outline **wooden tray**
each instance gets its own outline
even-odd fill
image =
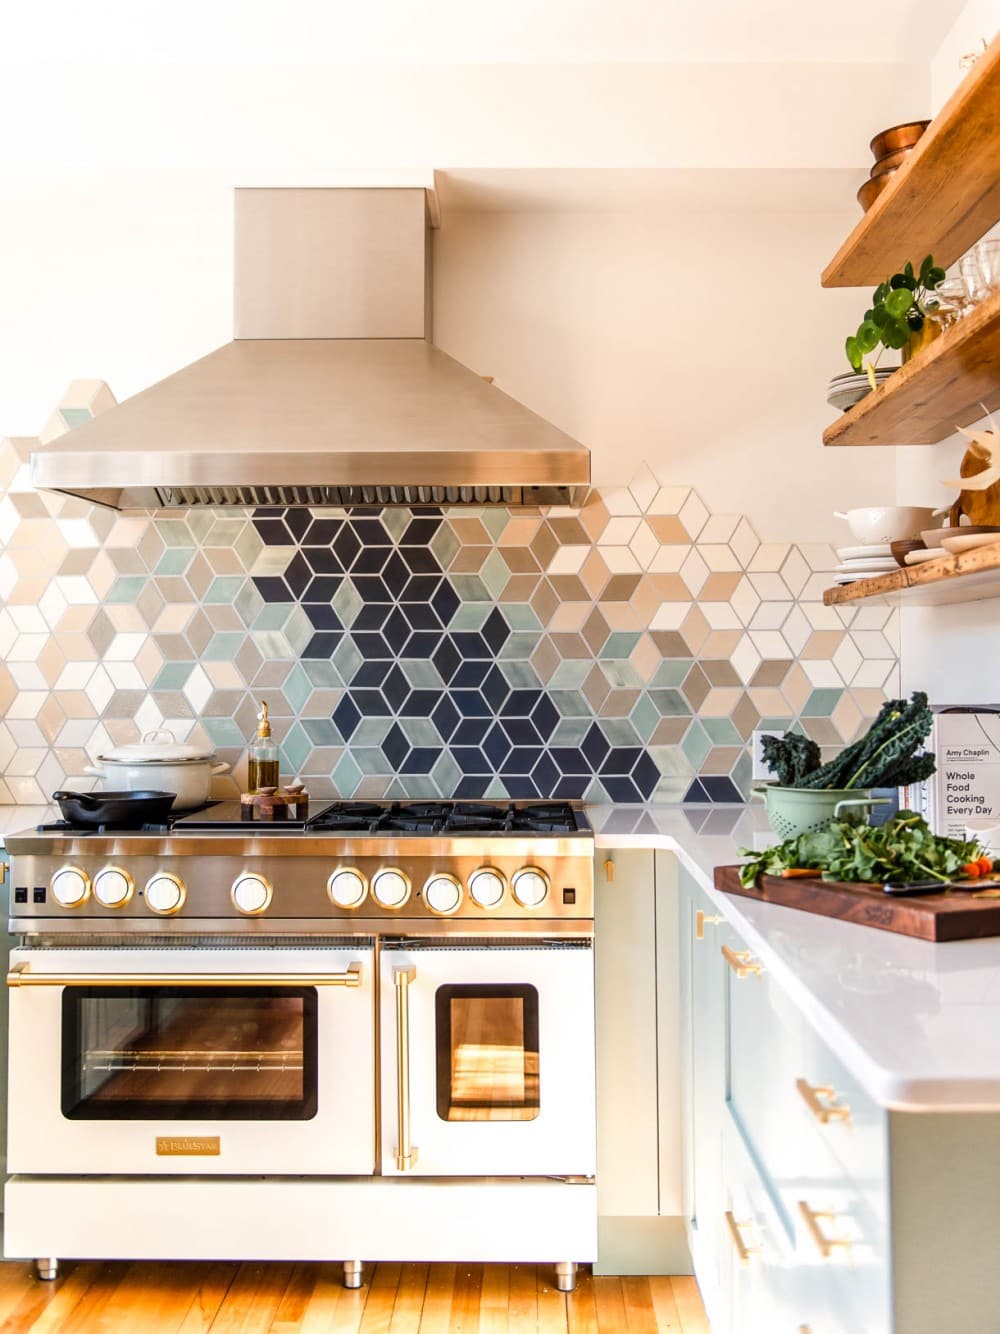
[[[812,878],[782,878],[763,875],[753,889],[744,888],[739,879],[739,868],[734,865],[715,868],[714,881],[716,888],[724,892],[936,942],[988,937],[1000,935],[1000,898],[980,898],[972,893],[960,891],[900,898],[887,895],[880,888]]]

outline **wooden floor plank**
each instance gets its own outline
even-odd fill
[[[102,1332],[126,1328],[138,1311],[148,1328],[160,1334],[179,1334],[180,1330],[203,1331],[208,1329],[237,1270],[237,1265],[207,1264],[173,1265],[148,1260],[116,1265],[122,1272],[122,1279],[108,1294],[108,1300],[89,1324],[85,1319],[83,1303],[73,1314],[74,1330]],[[214,1292],[214,1300],[208,1304],[206,1321],[201,1298],[209,1291]]]
[[[517,1264],[509,1266],[509,1301],[508,1318],[511,1331],[536,1331],[538,1320],[537,1278],[535,1265],[527,1264]]]
[[[338,1264],[316,1266],[322,1271],[314,1288],[308,1309],[300,1326],[300,1334],[356,1334],[360,1327],[369,1293],[367,1284],[358,1289],[344,1288],[342,1266]]]
[[[368,1286],[368,1293],[361,1322],[358,1328],[366,1334],[388,1334],[401,1273],[401,1265],[393,1263],[379,1263],[373,1267]]]
[[[682,1334],[680,1319],[675,1302],[671,1277],[658,1275],[647,1278],[656,1318],[658,1334]]]
[[[419,1330],[419,1334],[446,1334],[450,1325],[452,1302],[457,1266],[449,1263],[429,1265],[428,1281],[426,1286]]]
[[[319,1265],[300,1262],[294,1266],[289,1281],[280,1301],[269,1329],[269,1334],[298,1334],[319,1278]]]
[[[570,1334],[597,1334],[598,1326],[593,1276],[589,1269],[580,1268],[576,1289],[567,1297],[567,1317]]]
[[[687,1276],[677,1276],[670,1279],[675,1304],[678,1312],[682,1334],[711,1334],[695,1278]]]
[[[429,1267],[427,1264],[408,1263],[402,1266],[389,1328],[390,1334],[414,1334],[419,1328],[427,1283]]]
[[[564,1334],[568,1327],[567,1304],[565,1294],[557,1290],[554,1285],[554,1267],[549,1264],[536,1266],[536,1278],[538,1309],[538,1318],[537,1327],[540,1334]]]
[[[450,1322],[448,1328],[450,1334],[478,1334],[483,1270],[483,1265],[458,1265],[456,1269],[455,1283]]]
[[[594,1290],[598,1327],[602,1334],[611,1334],[615,1331],[623,1331],[627,1329],[627,1320],[620,1278],[613,1276],[595,1276],[594,1281]]]
[[[501,1264],[486,1264],[483,1268],[480,1304],[479,1334],[508,1334],[509,1326],[508,1312],[509,1294],[509,1267]]]
[[[101,1261],[67,1264],[57,1281],[49,1283],[38,1281],[28,1269],[24,1294],[21,1301],[12,1309],[0,1328],[0,1334],[43,1334],[47,1331],[71,1330],[70,1316],[102,1269]]]
[[[244,1262],[230,1285],[217,1315],[210,1327],[212,1334],[267,1334],[291,1278],[293,1266],[286,1263],[264,1262]]]
[[[647,1277],[629,1275],[620,1278],[629,1334],[657,1334],[657,1322]]]
[[[178,1328],[177,1334],[205,1334],[212,1326],[227,1294],[239,1271],[239,1265],[235,1262],[217,1262],[204,1266],[169,1266],[180,1271],[194,1272],[197,1276],[191,1295],[191,1300],[183,1320]]]
[[[0,1322],[5,1321],[7,1317],[23,1299],[25,1294],[37,1280],[34,1275],[33,1264],[26,1262],[0,1262]]]

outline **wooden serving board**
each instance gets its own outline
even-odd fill
[[[987,898],[963,891],[902,897],[887,896],[880,887],[829,881],[818,878],[783,878],[763,875],[753,889],[741,886],[738,866],[724,866],[715,868],[714,879],[716,888],[724,892],[936,942],[1000,936],[1000,898]]]

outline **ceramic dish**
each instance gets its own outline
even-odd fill
[[[847,561],[842,563],[835,567],[838,572],[848,573],[863,570],[870,570],[889,571],[897,567],[897,563],[894,557],[876,559]]]
[[[931,530],[925,530],[920,534],[927,547],[941,547],[945,539],[950,537],[992,533],[1000,534],[1000,527],[992,526],[964,525],[960,526],[952,526]]]
[[[944,549],[953,554],[957,554],[985,546],[1000,545],[1000,532],[987,532],[956,535],[942,539],[941,544]]]
[[[900,506],[871,506],[852,509],[846,512],[835,512],[835,517],[842,518],[847,522],[852,534],[858,543],[887,543],[916,536],[921,530],[921,524],[931,522],[936,511],[930,507]]]
[[[944,548],[938,547],[933,547],[925,549],[912,551],[904,557],[906,565],[915,565],[944,556],[948,554]]]
[[[892,554],[890,543],[875,543],[871,544],[846,547],[836,549],[837,556],[843,562],[861,559],[873,559],[880,560]]]
[[[849,572],[842,572],[835,574],[834,579],[835,583],[840,584],[849,583],[865,579],[873,579],[894,571],[897,568],[894,561],[892,566],[886,569],[874,568],[853,570]]]

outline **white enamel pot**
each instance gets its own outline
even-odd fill
[[[170,732],[153,732],[145,735],[142,742],[118,747],[99,757],[93,765],[86,766],[85,772],[102,780],[110,790],[125,791],[154,790],[175,793],[174,811],[192,809],[210,801],[212,776],[230,772],[230,764],[216,761],[214,753],[193,745],[177,744]]]

